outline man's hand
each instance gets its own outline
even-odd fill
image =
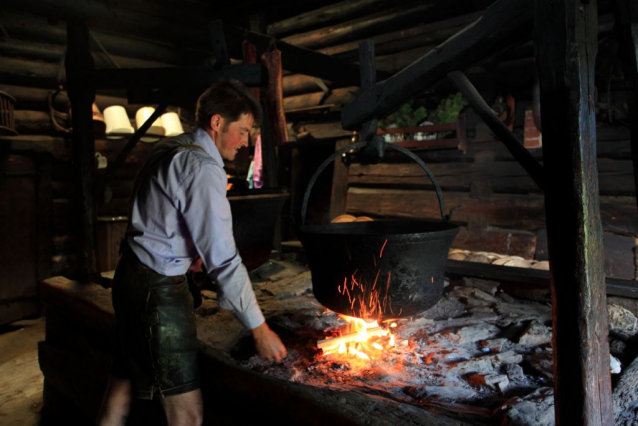
[[[287,354],[286,349],[278,336],[268,326],[265,321],[264,323],[254,329],[251,330],[254,338],[257,351],[261,358],[268,361],[273,361],[280,362]]]

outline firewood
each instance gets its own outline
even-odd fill
[[[342,343],[346,343],[358,340],[361,337],[362,333],[356,332],[332,338],[319,340],[317,343],[317,347],[321,349],[327,348],[332,346],[336,346]],[[378,337],[386,335],[388,332],[381,327],[372,327],[364,332],[370,337]]]

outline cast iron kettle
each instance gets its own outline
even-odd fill
[[[370,319],[383,319],[413,316],[435,305],[443,294],[445,265],[449,248],[458,231],[458,226],[450,223],[444,213],[445,209],[440,187],[431,172],[419,157],[406,149],[390,144],[385,145],[410,157],[424,170],[434,185],[438,198],[442,220],[385,220],[305,226],[305,220],[310,192],[318,176],[334,159],[351,150],[365,146],[367,142],[356,142],[336,152],[320,165],[308,184],[303,200],[299,236],[310,265],[314,295],[323,306],[342,314]]]

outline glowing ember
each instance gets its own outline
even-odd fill
[[[342,330],[343,334],[339,336],[318,341],[317,346],[322,349],[325,355],[336,354],[347,355],[367,360],[371,360],[378,359],[383,352],[389,348],[395,346],[395,339],[393,334],[386,328],[379,326],[378,321],[369,321],[362,319],[339,314],[339,317],[346,321],[346,327]]]

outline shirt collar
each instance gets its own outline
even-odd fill
[[[213,140],[207,132],[202,128],[198,127],[195,132],[195,144],[205,149],[206,153],[214,159],[219,165],[223,167],[224,165],[223,159]]]

